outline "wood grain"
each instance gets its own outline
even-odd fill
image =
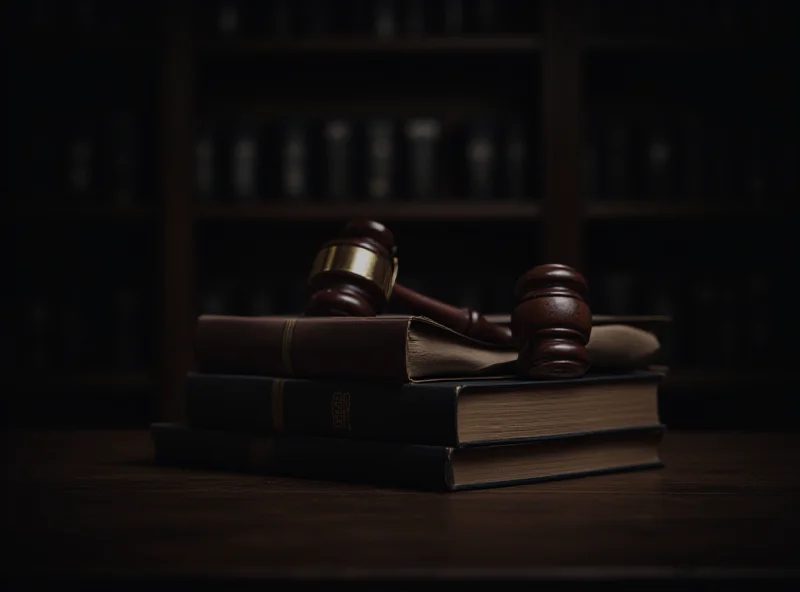
[[[771,575],[794,567],[800,524],[796,512],[800,481],[796,473],[798,434],[667,433],[662,451],[666,469],[456,494],[431,494],[309,481],[155,467],[147,431],[118,432],[6,432],[3,439],[6,470],[2,526],[9,549],[3,556],[5,574],[30,573],[78,576],[217,578],[398,578],[402,577],[559,579],[657,578]]]

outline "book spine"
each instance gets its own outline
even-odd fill
[[[377,37],[394,37],[397,33],[397,9],[394,0],[376,0],[372,6],[373,16],[370,29]]]
[[[406,139],[408,144],[409,178],[409,194],[412,199],[419,200],[432,200],[438,196],[439,180],[437,173],[438,169],[440,144],[442,131],[440,122],[432,118],[416,118],[408,120],[405,127]]]
[[[74,202],[87,201],[94,192],[96,180],[96,143],[91,125],[86,121],[78,121],[68,142],[67,155],[67,184],[68,192]]]
[[[430,490],[452,490],[452,473],[449,460],[450,448],[391,443],[363,442],[332,438],[272,438],[245,432],[231,432],[193,428],[172,424],[154,424],[151,429],[157,464],[168,466],[272,475]]]
[[[673,125],[661,114],[647,113],[642,123],[644,139],[642,168],[644,185],[643,192],[647,199],[660,200],[675,199],[675,143],[672,135]]]
[[[326,123],[324,128],[327,181],[326,198],[336,201],[343,201],[353,196],[353,125],[346,119],[334,119]]]
[[[240,203],[250,203],[258,201],[261,191],[259,175],[262,149],[263,150],[260,131],[256,125],[244,125],[232,134],[230,145],[230,190],[234,201]]]
[[[477,121],[472,126],[469,132],[465,149],[465,155],[467,163],[468,183],[468,195],[474,199],[489,199],[495,196],[495,178],[496,156],[494,130],[491,122],[483,121]]]
[[[625,121],[620,118],[609,122],[607,130],[605,164],[606,171],[605,188],[605,196],[609,199],[629,199],[631,192],[631,145],[630,131]]]
[[[444,10],[443,27],[445,35],[458,35],[464,33],[465,25],[464,20],[464,6],[465,0],[445,0],[444,5]]]
[[[237,430],[279,435],[336,437],[355,439],[389,441],[440,446],[458,446],[456,418],[457,394],[453,386],[423,385],[365,384],[349,382],[315,381],[201,374],[189,373],[186,383],[187,420],[190,426],[208,429]]]
[[[194,354],[197,372],[202,373],[292,378],[344,380],[357,376],[361,379],[404,383],[409,380],[406,354],[409,319],[363,319],[358,325],[358,330],[343,332],[337,318],[324,317],[312,318],[256,318],[216,313],[201,315],[196,324],[194,340]]]
[[[526,136],[526,129],[524,123],[516,123],[506,127],[505,147],[506,157],[506,178],[505,197],[517,200],[521,200],[530,197],[528,193],[527,176],[529,168],[529,148]]]
[[[217,196],[218,183],[216,177],[217,149],[217,138],[211,129],[205,128],[198,131],[195,141],[195,172],[196,176],[195,189],[197,200],[202,203],[211,203]]]
[[[389,201],[394,197],[396,157],[395,142],[395,130],[393,122],[389,120],[376,120],[368,123],[366,132],[367,148],[367,181],[366,193],[371,201]]]
[[[304,200],[309,194],[309,156],[310,150],[308,140],[309,131],[303,123],[290,123],[283,130],[283,142],[281,148],[282,174],[282,184],[279,192],[287,202]]]
[[[288,38],[297,32],[297,16],[292,9],[291,0],[274,0],[267,6],[265,22],[266,26],[266,36],[276,38]]]
[[[223,0],[218,4],[217,23],[217,29],[220,34],[226,36],[232,36],[237,34],[240,30],[240,9],[239,2],[235,0]]]

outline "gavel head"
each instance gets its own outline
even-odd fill
[[[396,248],[392,233],[380,223],[367,220],[357,220],[348,223],[338,238],[323,244],[314,261],[308,280],[308,288],[310,293],[304,313],[308,316],[372,316],[384,313],[395,282],[397,271]]]
[[[514,294],[515,307],[511,316],[511,328],[514,341],[520,349],[518,361],[518,371],[520,375],[532,378],[572,378],[582,376],[589,368],[586,348],[591,332],[591,312],[586,302],[587,286],[582,275],[570,267],[559,264],[549,264],[536,267],[525,274],[517,281]]]

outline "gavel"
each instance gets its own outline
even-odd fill
[[[347,224],[338,237],[322,245],[315,258],[307,284],[309,296],[304,312],[305,316],[373,316],[385,313],[390,301],[402,303],[407,309],[476,340],[499,345],[516,346],[519,350],[517,366],[519,376],[537,379],[569,378],[583,376],[589,367],[586,349],[591,330],[591,312],[585,300],[587,289],[584,277],[573,268],[560,264],[545,264],[534,267],[519,278],[514,289],[514,306],[509,327],[493,324],[474,309],[456,307],[419,293],[397,283],[398,261],[394,236],[382,223],[369,220],[354,220]]]

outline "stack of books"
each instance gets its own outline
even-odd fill
[[[590,359],[603,362],[582,378],[565,380],[521,380],[515,376],[516,349],[474,341],[426,318],[417,316],[337,317],[250,317],[207,315],[199,317],[195,335],[195,368],[187,377],[185,422],[152,425],[156,461],[165,465],[447,491],[484,488],[663,466],[657,450],[664,430],[658,415],[658,389],[663,373],[645,369],[658,345],[654,334],[620,324],[594,328],[589,345]]]

